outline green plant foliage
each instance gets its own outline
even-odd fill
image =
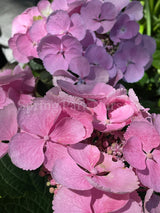
[[[51,208],[51,204],[53,197],[49,192],[45,182],[47,182],[46,178],[43,178],[38,175],[38,170],[34,171],[24,171],[20,169],[13,165],[8,156],[6,156],[1,159],[0,160],[0,171],[1,169],[0,176],[0,212],[7,213],[49,213],[53,212]]]

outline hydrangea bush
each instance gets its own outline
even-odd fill
[[[143,17],[143,8],[139,1],[119,0],[55,0],[51,3],[46,0],[41,0],[36,7],[29,8],[13,20],[12,36],[9,40],[9,46],[12,50],[15,58],[19,63],[13,70],[9,69],[2,70],[0,74],[0,145],[1,169],[9,159],[4,157],[7,153],[15,167],[14,172],[18,168],[26,170],[36,171],[32,173],[26,172],[37,188],[45,184],[37,176],[45,176],[50,187],[50,192],[54,194],[52,205],[49,192],[47,201],[43,202],[44,212],[67,213],[142,213],[159,212],[160,208],[160,126],[160,115],[150,113],[148,108],[142,107],[132,87],[127,91],[123,85],[123,82],[133,83],[139,81],[152,63],[152,56],[156,47],[154,39],[146,35],[140,34],[138,21]],[[22,205],[26,195],[20,183],[19,187],[24,193],[21,199],[15,198],[14,202],[18,202]],[[39,196],[37,201],[33,195],[29,194],[34,206],[44,196]],[[52,206],[52,210],[47,210],[44,206]],[[19,181],[23,180],[23,176],[20,172]],[[32,212],[43,212],[43,208]],[[0,202],[4,200],[2,191]],[[25,184],[31,185],[28,178]],[[12,179],[17,178],[16,174]]]

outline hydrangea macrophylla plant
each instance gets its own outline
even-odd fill
[[[159,203],[160,181],[159,183],[160,167],[159,153],[160,147],[160,115],[150,114],[148,110],[141,105],[133,89],[126,90],[119,80],[133,83],[141,79],[152,61],[152,55],[155,50],[155,41],[148,36],[140,34],[138,21],[143,17],[143,10],[141,2],[125,0],[121,1],[113,0],[56,0],[52,2],[45,0],[40,0],[37,6],[29,8],[13,20],[12,36],[9,40],[9,45],[16,60],[21,63],[27,63],[21,68],[18,64],[13,70],[9,69],[0,71],[0,159],[8,152],[10,159],[14,165],[24,170],[36,170],[41,175],[45,175],[53,186],[50,191],[55,193],[52,210],[56,213],[73,213],[77,212],[90,213],[142,213],[160,211]],[[47,87],[45,76],[49,77],[51,86]],[[42,85],[47,88],[42,96],[40,90]],[[33,68],[34,62],[38,67]]]

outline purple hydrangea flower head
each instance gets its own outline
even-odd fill
[[[111,2],[107,2],[103,3],[101,1],[97,0],[95,0],[88,2],[86,5],[82,6],[81,11],[81,15],[86,25],[86,28],[90,30],[95,31],[99,29],[101,26],[103,29],[103,33],[108,32],[113,26],[115,22],[115,19],[117,15],[117,11],[115,6]]]
[[[115,53],[114,58],[115,63],[118,69],[120,69],[124,76],[124,80],[130,83],[136,82],[142,78],[144,74],[144,68],[149,61],[150,59],[150,57],[148,53],[141,45],[136,45],[132,42],[131,41],[127,41],[127,42],[122,43],[119,47],[118,51]]]
[[[53,35],[61,36],[66,34],[70,34],[75,37],[79,40],[82,40],[84,37],[86,32],[83,21],[80,15],[77,13],[73,14],[70,18],[67,12],[62,10],[58,10],[58,11],[53,12],[48,18],[46,26],[48,33],[52,34]]]
[[[133,1],[129,3],[126,8],[124,12],[126,14],[130,17],[131,20],[140,21],[138,20],[142,19],[143,15],[143,7],[140,2],[136,1]]]
[[[120,16],[115,24],[111,30],[110,35],[111,40],[113,40],[115,44],[116,43],[120,42],[122,40],[130,39],[137,35],[138,31],[139,31],[139,27],[138,23],[132,20],[130,20],[130,17],[126,14],[124,14]]]
[[[113,61],[112,56],[107,53],[104,47],[99,46],[95,45],[90,45],[87,49],[85,53],[85,57],[88,59],[89,63],[96,66],[97,65],[107,70],[111,68],[113,64]]]

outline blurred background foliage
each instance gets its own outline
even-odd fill
[[[150,112],[153,113],[160,113],[160,0],[144,0],[139,2],[144,6],[144,15],[143,19],[139,22],[140,26],[140,33],[142,34],[146,34],[154,38],[156,42],[157,47],[155,52],[153,56],[153,61],[151,67],[147,70],[145,72],[144,76],[139,82],[131,84],[124,84],[127,88],[131,88],[132,87],[135,91],[141,103],[144,107],[150,108]]]

